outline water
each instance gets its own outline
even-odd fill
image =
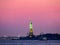
[[[60,45],[60,40],[49,40],[45,41],[35,40],[0,40],[0,45]]]

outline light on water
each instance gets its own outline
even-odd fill
[[[44,41],[32,40],[0,40],[0,45],[60,45],[60,40],[52,40]]]

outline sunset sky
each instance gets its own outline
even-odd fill
[[[41,32],[46,33],[60,33],[60,0],[0,0],[0,36],[6,35],[10,36],[14,36],[21,35],[22,36],[27,35],[27,33],[29,30],[29,24],[31,20],[33,24],[33,30],[35,35],[37,35],[41,33]]]

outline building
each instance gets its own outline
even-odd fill
[[[33,37],[33,31],[32,22],[30,22],[29,27],[30,28],[29,33],[29,37]]]

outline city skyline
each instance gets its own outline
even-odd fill
[[[29,25],[30,19],[32,21],[33,25],[33,31],[35,35],[37,35],[41,33],[41,32],[48,33],[60,33],[60,0],[0,0],[0,36],[5,35],[13,36],[20,35],[26,35],[29,30]]]

